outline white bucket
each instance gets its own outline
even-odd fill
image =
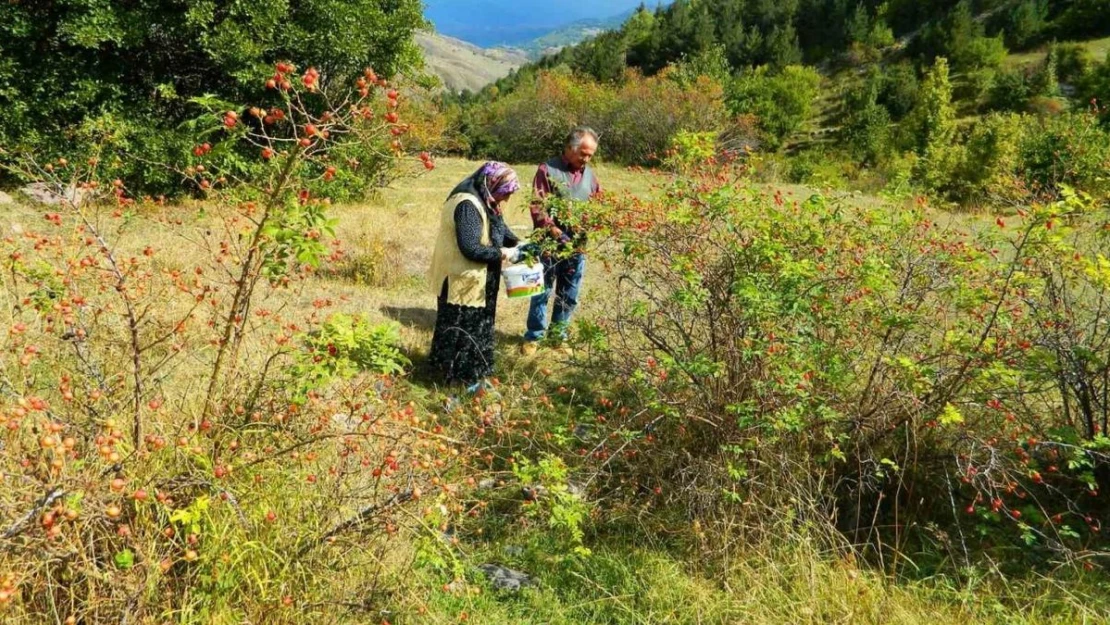
[[[545,289],[542,264],[529,265],[521,263],[512,265],[503,270],[507,295],[510,298],[519,298],[530,297],[543,293]]]

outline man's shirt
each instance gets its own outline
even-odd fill
[[[530,207],[530,211],[534,227],[547,229],[555,225],[565,232],[568,230],[561,225],[545,211],[543,201],[534,201]],[[536,198],[542,200],[553,192],[552,185],[548,176],[547,163],[541,163],[538,168],[533,181],[533,190]],[[571,175],[571,185],[581,182],[585,167],[573,170],[568,165],[567,170]],[[593,182],[590,196],[596,196],[601,190],[595,169],[593,176]]]

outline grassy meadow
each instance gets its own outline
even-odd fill
[[[1107,602],[1097,576],[1085,578],[1070,572],[1014,578],[982,566],[966,570],[962,579],[913,571],[913,558],[907,554],[903,577],[895,578],[846,556],[842,537],[785,518],[765,520],[775,539],[762,544],[736,544],[726,553],[716,548],[729,537],[707,538],[698,524],[673,534],[682,510],[652,511],[628,508],[588,529],[582,541],[590,556],[568,556],[550,527],[527,515],[491,515],[444,548],[417,517],[380,552],[357,539],[307,560],[285,554],[242,556],[241,583],[258,594],[232,594],[205,609],[146,613],[142,623],[398,623],[643,624],[670,623],[767,624],[1096,623],[1105,622]],[[332,207],[346,257],[291,289],[268,291],[258,306],[295,318],[312,316],[322,303],[329,311],[364,314],[373,322],[399,322],[403,350],[419,366],[429,346],[436,303],[425,282],[438,212],[448,189],[480,164],[462,159],[441,159],[434,171],[395,182],[365,202]],[[161,270],[198,268],[210,252],[200,243],[213,222],[201,203],[143,210],[135,215],[116,249],[137,254],[147,245],[166,252],[157,257]],[[528,303],[501,298],[497,325],[500,378],[506,386],[535,384],[557,396],[564,385],[581,384],[573,361],[546,350],[526,360],[517,355]],[[294,505],[302,486],[275,487],[262,499],[286,502],[288,516],[299,515],[300,530],[319,531],[328,518],[329,496]],[[664,175],[603,165],[598,168],[603,186],[612,193],[648,196]],[[591,261],[578,315],[587,320],[614,303],[606,286],[612,275],[601,261]],[[291,565],[304,567],[296,576],[318,601],[306,605],[291,599],[275,610],[276,591],[261,580]],[[474,567],[494,562],[531,574],[535,585],[517,593],[492,590]],[[434,381],[418,374],[398,383],[419,413],[434,417],[445,401]],[[23,206],[7,211],[3,229],[15,233],[41,217],[41,210]],[[531,229],[524,192],[506,207],[507,222],[519,233]],[[185,361],[166,378],[188,398],[195,373]],[[248,337],[246,361],[254,350],[264,353],[262,332]],[[251,537],[227,527],[220,548]],[[945,223],[952,229],[979,223],[975,216],[960,216]],[[184,431],[169,414],[151,428]],[[805,186],[781,187],[788,198],[809,196]],[[130,580],[138,597],[154,577]],[[517,166],[522,179],[531,180],[533,165]],[[286,469],[276,465],[266,479],[280,480]],[[99,620],[65,621],[65,610],[55,609],[56,622],[95,622]],[[36,622],[10,612],[3,622]],[[845,196],[847,202],[874,203],[874,198]],[[592,380],[593,390],[605,388],[605,380]],[[195,588],[184,592],[203,604]],[[558,402],[548,418],[560,419]],[[353,482],[368,488],[355,470]],[[445,431],[446,441],[462,433]],[[378,581],[389,590],[377,595]]]
[[[896,624],[956,623],[1100,623],[1106,603],[1083,604],[1092,588],[1038,575],[1026,580],[1005,581],[990,570],[968,571],[969,579],[962,585],[944,577],[897,582],[854,561],[836,557],[838,539],[799,532],[781,545],[754,545],[720,564],[707,546],[659,533],[649,521],[629,519],[626,525],[600,529],[590,542],[593,554],[579,562],[569,562],[556,555],[543,527],[515,526],[490,542],[475,541],[461,550],[465,563],[496,562],[538,575],[538,587],[517,596],[483,590],[469,596],[443,592],[438,586],[448,580],[434,576],[417,576],[410,590],[415,601],[430,610],[414,622],[453,623],[465,618],[478,623],[563,624],[584,623],[718,623],[722,624],[825,623]],[[389,265],[404,270],[386,277],[382,286],[362,286],[326,281],[312,286],[348,296],[347,307],[370,314],[375,320],[395,320],[403,324],[405,345],[419,359],[426,352],[434,322],[434,300],[425,287],[423,271],[430,257],[435,216],[446,190],[480,164],[463,159],[442,159],[431,173],[396,183],[365,204],[338,207],[339,234],[356,257],[365,249],[361,241],[376,241],[395,255]],[[501,297],[497,318],[499,369],[503,380],[533,380],[538,368],[552,367],[551,387],[573,377],[574,364],[548,350],[526,360],[517,355],[528,303]],[[647,197],[667,175],[600,164],[598,174],[607,192]],[[587,319],[611,304],[605,284],[614,277],[594,255],[587,273],[578,316]],[[941,228],[969,231],[995,221],[975,214],[954,214],[938,210],[933,214]],[[519,233],[531,229],[524,192],[513,198],[505,209],[508,223]],[[815,191],[802,185],[765,185],[768,196],[780,189],[786,197],[804,199]],[[867,195],[830,192],[849,205],[876,207],[883,201]],[[535,165],[514,165],[523,180],[531,180]],[[798,531],[783,525],[783,536]]]

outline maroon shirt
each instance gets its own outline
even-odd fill
[[[552,189],[547,170],[547,163],[539,164],[539,166],[533,181],[533,190],[536,197],[541,200],[551,193]],[[557,224],[545,211],[542,202],[536,201],[531,204],[530,211],[533,222],[535,228],[548,228]],[[567,169],[571,176],[571,184],[576,186],[581,180],[584,172],[584,168],[572,170],[568,165]],[[593,179],[593,187],[591,191],[591,196],[597,195],[601,190],[595,169]]]

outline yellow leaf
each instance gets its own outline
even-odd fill
[[[948,426],[963,423],[964,421],[964,417],[957,408],[950,403],[947,403],[938,420],[941,425]]]

